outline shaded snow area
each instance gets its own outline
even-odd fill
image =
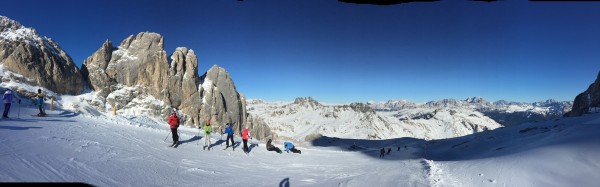
[[[600,114],[590,114],[583,116],[495,129],[461,137],[429,141],[408,137],[383,140],[366,140],[322,137],[312,141],[310,145],[298,147],[303,154],[267,152],[263,143],[252,141],[250,155],[244,154],[239,143],[240,139],[236,137],[236,149],[222,150],[225,146],[219,134],[212,134],[213,149],[209,151],[202,150],[204,134],[197,129],[185,127],[179,127],[181,145],[177,148],[168,147],[171,143],[170,133],[166,122],[142,116],[115,116],[102,112],[92,113],[74,113],[60,108],[51,112],[47,107],[48,117],[32,117],[38,111],[32,104],[12,105],[9,119],[0,119],[0,182],[82,182],[97,186],[304,186],[562,186],[597,186],[597,180],[600,176]],[[63,96],[60,101],[65,106],[75,103],[80,98]],[[386,153],[382,159],[378,151],[384,146]],[[275,145],[283,149],[282,143],[278,139]]]

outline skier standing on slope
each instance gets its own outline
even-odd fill
[[[290,150],[291,151],[294,153],[300,153],[301,155],[301,151],[295,148],[296,147],[292,144],[294,143],[288,142],[284,142],[284,144],[285,150],[288,154]]]
[[[180,121],[177,115],[176,114],[175,110],[173,110],[171,115],[168,120],[168,125],[169,123],[172,134],[173,144],[170,146],[175,146],[176,148],[179,143],[179,138],[177,130],[178,126],[179,128]]]
[[[8,114],[11,106],[13,96],[11,90],[9,89],[8,88],[4,94],[3,98],[4,104],[4,111],[2,117],[3,118],[8,118]]]
[[[229,143],[231,139],[231,147],[235,146],[234,145],[234,139],[233,141],[234,132],[232,126],[231,122],[230,124],[229,122],[228,125],[226,129],[225,128],[225,133],[227,133],[226,146],[225,150],[226,149],[229,147],[230,147]]]
[[[380,151],[380,158],[383,158],[385,153],[385,149],[383,148],[381,148]]]
[[[209,151],[210,149],[211,142],[210,138],[210,134],[212,133],[212,127],[210,123],[210,120],[206,120],[205,126],[204,127],[205,137],[205,141],[203,149],[204,151],[207,147]]]
[[[243,149],[245,153],[249,153],[249,150],[247,145],[248,139],[249,137],[250,139],[251,135],[249,131],[247,126],[246,126],[242,133],[243,147]]]
[[[36,104],[38,105],[38,108],[40,112],[39,112],[38,116],[45,116],[46,114],[44,110],[43,111],[43,106],[45,98],[44,94],[43,94],[41,89],[38,89],[38,93],[36,94],[37,100]]]

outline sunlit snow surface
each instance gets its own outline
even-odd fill
[[[291,186],[597,186],[597,180],[600,176],[600,114],[589,114],[582,117],[562,119],[503,128],[458,138],[429,141],[411,138],[404,138],[385,140],[360,140],[324,137],[300,148],[302,154],[267,152],[264,144],[254,141],[250,155],[243,154],[239,145],[235,151],[221,149],[225,146],[219,134],[213,134],[213,151],[202,151],[204,134],[193,128],[180,127],[181,145],[177,148],[168,147],[171,140],[166,122],[142,116],[114,116],[109,113],[75,113],[62,109],[48,111],[48,117],[32,117],[38,112],[32,104],[13,104],[9,118],[0,121],[0,182],[82,182],[98,186],[275,186],[287,184]],[[62,97],[61,103],[78,103],[79,107],[83,107],[78,96]],[[379,159],[379,151],[381,147],[391,148],[391,154]],[[277,141],[275,145],[283,149],[282,142]],[[349,149],[355,143],[357,148]],[[241,141],[236,136],[236,143]]]

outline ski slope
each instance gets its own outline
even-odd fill
[[[31,104],[13,104],[9,119],[0,119],[0,182],[81,182],[97,186],[595,186],[600,175],[600,114],[591,114],[576,118],[565,118],[558,120],[502,128],[462,137],[430,141],[412,138],[403,138],[383,140],[358,140],[328,137],[323,137],[304,147],[299,147],[303,154],[267,152],[264,144],[254,141],[249,156],[243,153],[239,144],[235,151],[222,149],[224,141],[218,134],[211,135],[214,150],[202,151],[204,134],[197,129],[183,127],[179,128],[181,144],[178,148],[171,148],[169,130],[166,122],[143,116],[115,116],[101,112],[87,113],[75,113],[61,109],[51,111],[47,108],[48,117],[32,117],[38,110]],[[381,147],[392,148],[391,154],[379,159],[379,151]],[[77,97],[62,97],[62,103],[77,103]],[[276,142],[276,146],[283,149],[282,142]],[[348,149],[354,143],[357,149]],[[236,143],[241,141],[236,137]]]

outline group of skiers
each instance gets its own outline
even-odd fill
[[[168,119],[168,123],[171,130],[171,134],[173,142],[169,147],[176,147],[180,144],[177,130],[180,124],[180,120],[177,115],[176,110],[172,110],[170,117]],[[203,150],[211,150],[211,141],[210,134],[212,134],[213,130],[210,120],[206,119],[203,129],[205,133]],[[235,151],[234,142],[233,138],[234,134],[233,125],[229,122],[223,133],[227,134],[226,145],[225,149],[232,147],[232,150]],[[250,150],[248,146],[248,139],[252,139],[250,132],[247,125],[241,133],[242,140],[243,144],[243,151],[248,154]],[[285,151],[289,153],[290,150],[294,153],[301,153],[301,151],[295,148],[295,146],[290,142],[284,142]],[[271,144],[271,139],[269,139],[267,143],[267,150],[270,151],[276,150],[279,154],[283,152],[279,149]],[[198,128],[202,129],[201,127]]]
[[[13,93],[10,89],[6,89],[3,94],[4,111],[3,112],[2,118],[9,118],[8,114],[9,114],[13,100]],[[32,100],[34,104],[38,106],[39,112],[36,116],[44,116],[46,115],[43,104],[44,104],[45,99],[45,95],[43,94],[41,89],[38,89],[37,95],[36,93],[33,100]],[[17,99],[18,103],[20,104],[21,99]]]
[[[380,158],[383,158],[386,153],[385,148],[381,148],[380,151]],[[390,155],[391,151],[391,148],[388,148],[387,153],[387,155]],[[399,146],[397,150],[398,151],[400,151],[401,147]],[[403,146],[405,147],[403,148],[408,149],[406,145]]]
[[[386,153],[385,148],[381,148],[380,151],[380,158],[383,158],[385,154]],[[391,148],[388,148],[387,155],[389,155],[391,151]]]

